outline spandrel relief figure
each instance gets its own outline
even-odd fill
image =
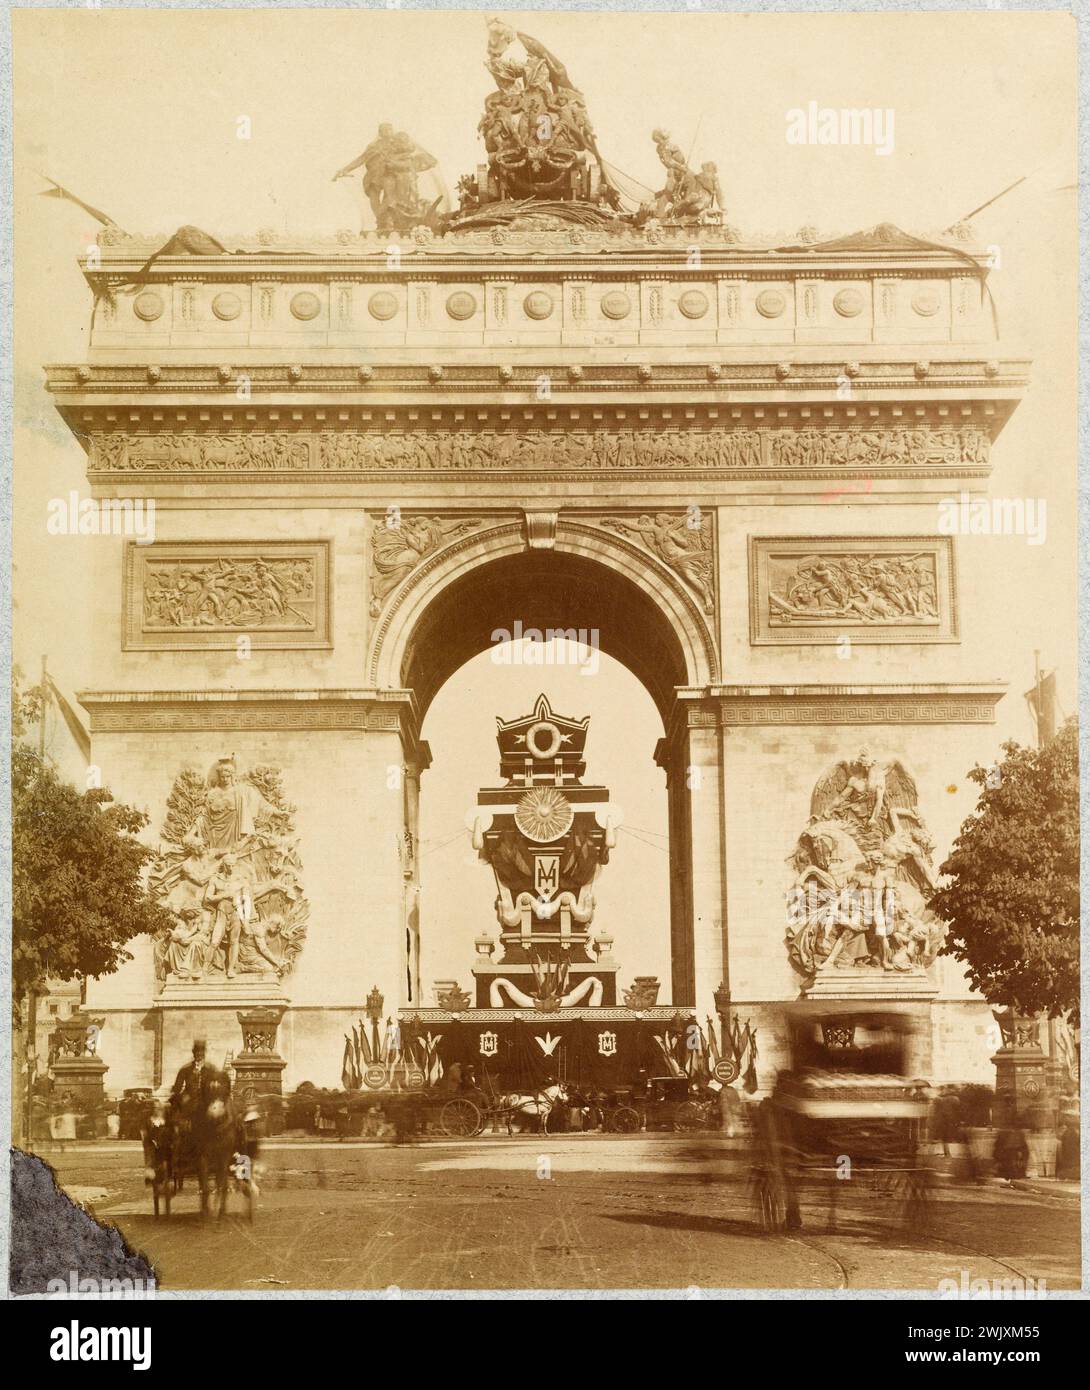
[[[282,976],[290,972],[306,938],[309,909],[300,880],[301,867],[293,825],[294,809],[284,798],[277,769],[257,766],[240,776],[233,756],[218,759],[204,779],[194,768],[184,768],[175,779],[163,828],[163,846],[149,882],[180,923],[155,943],[154,957],[158,981],[231,979],[246,973]]]

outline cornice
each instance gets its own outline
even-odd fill
[[[829,685],[731,685],[679,691],[671,737],[683,729],[759,726],[858,724],[922,724],[927,725],[994,724],[995,708],[1008,689],[1005,682],[956,682],[952,683]]]
[[[280,731],[302,730],[359,731],[401,731],[415,726],[414,697],[409,690],[213,690],[85,691],[76,693],[79,702],[89,714],[91,735],[121,732]]]
[[[61,405],[148,401],[174,406],[180,397],[215,398],[221,410],[280,398],[293,405],[318,395],[362,404],[434,405],[452,396],[478,397],[483,405],[510,406],[541,398],[543,379],[548,382],[548,398],[575,404],[617,394],[640,400],[683,392],[679,399],[725,400],[740,394],[799,396],[810,391],[843,400],[846,381],[851,392],[921,399],[943,390],[1000,398],[1028,385],[1030,362],[1027,357],[998,357],[949,345],[893,353],[835,344],[820,347],[783,344],[748,357],[713,345],[685,351],[688,361],[678,363],[676,351],[662,346],[639,349],[639,360],[604,362],[578,345],[560,346],[536,360],[526,361],[526,349],[488,348],[488,360],[467,362],[465,353],[431,347],[414,352],[415,361],[378,362],[370,351],[366,365],[307,361],[308,349],[301,349],[299,361],[249,360],[247,350],[222,349],[223,362],[177,361],[178,349],[147,350],[148,362],[133,362],[128,351],[108,361],[100,351],[93,362],[48,364],[45,384]]]

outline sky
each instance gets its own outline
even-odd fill
[[[945,228],[1020,178],[1026,181],[973,221],[979,237],[999,254],[991,279],[1004,339],[1034,358],[1033,385],[1002,439],[992,491],[1049,500],[1049,541],[1028,563],[1022,549],[995,573],[995,604],[1002,610],[1005,591],[1038,599],[1040,626],[1007,635],[1002,656],[1012,684],[995,737],[1032,735],[1020,694],[1032,683],[1034,646],[1058,673],[1061,708],[1075,709],[1075,283],[1074,20],[1061,14],[748,15],[536,14],[505,16],[555,52],[583,92],[604,158],[642,184],[662,184],[650,129],[663,125],[696,163],[716,161],[730,221],[746,233],[793,236],[807,223],[832,236],[888,221],[924,234]],[[450,188],[483,157],[475,129],[491,80],[484,68],[485,14],[393,11],[137,12],[87,8],[14,13],[15,410],[15,660],[34,675],[41,653],[69,699],[83,685],[93,618],[81,580],[94,537],[41,546],[48,501],[85,485],[84,458],[43,391],[43,363],[81,360],[86,352],[91,297],[77,265],[98,228],[75,206],[39,197],[47,174],[133,232],[168,235],[184,222],[226,241],[268,226],[286,234],[359,227],[359,181],[332,182],[335,171],[360,153],[383,120],[407,131],[436,158]],[[453,834],[477,787],[495,777],[494,712],[510,717],[529,709],[540,682],[531,672],[486,670],[487,655],[459,672],[434,702],[426,732],[437,754],[425,802],[425,850],[457,903],[479,892],[486,908],[492,887]],[[588,776],[615,785],[650,845],[663,844],[665,804],[650,752],[661,729],[650,701],[627,673],[604,658],[600,679],[549,686],[564,713],[592,716]],[[813,100],[823,107],[877,108],[894,113],[894,150],[788,144],[789,114]],[[608,873],[658,912],[665,905],[665,856],[622,846]],[[83,771],[58,726],[50,741],[70,776]],[[463,725],[467,697],[487,714],[470,734]],[[633,724],[619,736],[609,716],[630,709]]]

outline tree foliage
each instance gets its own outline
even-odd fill
[[[930,900],[931,909],[951,925],[944,950],[966,964],[972,984],[993,1004],[1009,1006],[1027,1017],[1044,1012],[1053,1017],[1071,1009],[1074,1022],[1079,1011],[1079,795],[1077,722],[1072,719],[1039,751],[1006,742],[1004,759],[993,770],[976,767],[967,775],[983,788],[973,815],[965,821],[950,856],[940,867],[946,880]]]
[[[41,697],[38,691],[22,692],[17,685],[13,692],[12,807],[12,911],[13,999],[18,1002],[29,988],[40,989],[48,979],[73,980],[110,974],[131,957],[125,947],[132,939],[173,925],[175,916],[149,895],[142,872],[155,852],[136,837],[148,820],[137,808],[115,802],[106,788],[81,791],[61,780],[53,763],[24,742],[30,724],[41,717]]]

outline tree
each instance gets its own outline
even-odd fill
[[[1004,745],[1005,758],[992,770],[977,766],[967,775],[983,788],[973,815],[964,822],[951,854],[939,870],[946,880],[929,902],[933,911],[951,925],[944,950],[967,964],[971,982],[990,1002],[1029,1017],[1044,1013],[1053,1018],[1069,1012],[1073,1024],[1079,1019],[1079,795],[1077,722],[1072,718],[1041,750],[1032,750],[1011,741]]]
[[[156,852],[136,838],[149,819],[143,812],[114,800],[106,788],[79,791],[60,778],[53,763],[23,742],[29,724],[42,718],[42,691],[22,693],[16,684],[13,693],[12,809],[12,945],[13,1001],[17,1005],[28,992],[41,990],[48,979],[81,980],[111,973],[131,957],[125,945],[138,936],[157,933],[175,924],[175,917],[148,892],[142,873]]]

